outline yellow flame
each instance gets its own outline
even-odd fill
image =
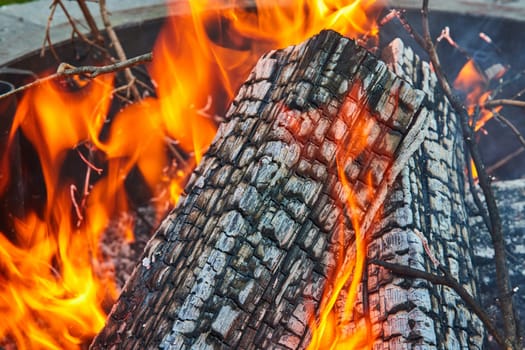
[[[355,132],[349,144],[341,145],[343,152],[337,156],[337,164],[338,176],[346,195],[346,214],[350,221],[354,232],[355,247],[348,251],[343,249],[345,242],[345,220],[340,221],[339,238],[338,244],[340,251],[335,255],[339,258],[334,268],[327,279],[323,296],[321,300],[318,320],[310,321],[312,332],[312,340],[307,349],[313,350],[320,349],[371,349],[374,341],[368,315],[363,315],[365,321],[364,325],[351,334],[343,333],[343,327],[358,320],[355,314],[355,307],[359,289],[365,265],[367,250],[367,243],[365,235],[361,228],[361,219],[364,211],[358,205],[356,189],[349,181],[345,173],[345,166],[363,152],[367,146],[368,137],[372,124],[368,122],[369,116],[365,112],[357,117],[354,128]],[[368,203],[373,199],[375,191],[372,181],[372,175],[368,171],[366,187],[360,190],[365,190]],[[336,304],[342,297],[345,301],[343,310],[336,309]]]

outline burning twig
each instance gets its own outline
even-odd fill
[[[107,33],[120,61],[123,62],[127,61],[126,55],[118,38],[111,24],[107,10],[106,5],[106,0],[99,0],[100,11],[103,22]],[[136,101],[141,99],[139,92],[137,88],[134,84],[135,78],[129,67],[124,68],[124,72],[126,79],[130,85],[130,91]],[[84,2],[84,0],[79,0],[79,4]]]
[[[101,174],[103,170],[102,169],[97,167],[91,162],[87,159],[85,157],[78,149],[77,152],[80,157],[84,162],[87,166],[95,171],[100,175]]]
[[[443,71],[434,45],[430,33],[428,15],[428,0],[423,0],[422,13],[424,48],[427,52],[434,68],[437,78],[446,96],[454,109],[459,114],[465,142],[468,147],[478,173],[479,184],[483,191],[485,198],[491,224],[491,228],[490,232],[495,253],[495,261],[497,278],[496,279],[499,297],[501,301],[501,309],[505,334],[505,345],[511,348],[517,349],[517,328],[509,279],[508,272],[501,220],[499,212],[491,186],[490,179],[482,162],[480,154],[471,128],[469,124],[469,116],[464,106],[454,93]]]
[[[2,99],[18,93],[34,86],[36,86],[48,81],[63,77],[79,75],[83,75],[89,78],[94,78],[99,75],[104,74],[111,73],[127,69],[130,67],[145,63],[151,61],[153,57],[151,52],[130,59],[125,61],[115,63],[110,65],[102,66],[88,66],[74,67],[64,63],[59,66],[56,73],[36,80],[28,84],[22,86],[7,93],[0,95],[0,99]]]
[[[196,113],[201,116],[207,118],[216,122],[220,123],[225,120],[224,119],[224,118],[216,114],[211,115],[210,111],[212,106],[213,100],[211,95],[208,95],[206,105],[200,109],[196,109]],[[196,108],[192,104],[191,108]]]
[[[185,164],[188,162],[187,161],[183,156],[177,147],[176,147],[179,143],[178,141],[170,138],[171,137],[166,136],[165,139],[166,144],[171,153],[173,154],[179,163],[180,164]]]
[[[492,322],[490,317],[485,312],[483,309],[463,286],[454,279],[446,269],[442,268],[440,270],[444,275],[438,275],[406,266],[396,264],[374,259],[369,262],[371,263],[385,268],[396,274],[412,278],[420,278],[439,285],[443,285],[452,288],[472,310],[484,324],[488,331],[500,345],[504,346],[507,344],[507,340],[502,336]]]
[[[81,225],[80,224],[83,220],[84,219],[82,213],[82,212],[75,196],[78,191],[76,186],[73,184],[71,184],[70,189],[70,195],[72,203],[75,209],[75,212],[77,216],[77,227]]]
[[[89,160],[77,149],[77,153],[78,153],[82,161],[87,165],[87,169],[85,178],[83,191],[80,203],[79,205],[76,200],[75,196],[77,189],[75,185],[71,185],[70,191],[72,202],[76,212],[77,216],[77,227],[79,227],[84,218],[82,214],[81,214],[85,207],[87,199],[90,193],[90,188],[91,172],[96,171],[100,175],[103,170],[95,166],[91,158],[93,157],[93,148],[88,143],[89,155]]]

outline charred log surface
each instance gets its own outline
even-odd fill
[[[509,274],[512,286],[515,290],[514,299],[521,330],[525,330],[525,179],[509,181],[495,182],[493,188],[500,212],[504,229],[506,248],[509,261]],[[474,252],[474,261],[478,275],[480,294],[483,303],[486,307],[488,313],[493,317],[495,322],[502,322],[498,315],[497,292],[494,287],[496,279],[494,261],[494,249],[492,248],[491,237],[477,209],[471,199],[472,214],[469,221],[472,228],[472,241]]]
[[[145,252],[109,316],[105,327],[93,342],[91,349],[134,348],[304,348],[309,341],[307,324],[310,312],[318,306],[331,262],[339,224],[345,215],[345,195],[338,177],[336,155],[345,154],[352,138],[363,136],[362,126],[367,125],[366,148],[352,159],[343,159],[347,176],[356,187],[363,186],[369,170],[379,197],[371,204],[365,197],[359,201],[365,222],[373,215],[372,208],[385,198],[387,189],[424,136],[424,121],[429,111],[420,108],[424,95],[390,72],[385,65],[352,41],[326,30],[305,43],[266,54],[258,63],[239,92],[207,153],[193,174],[178,205],[164,221],[146,248]],[[346,230],[348,246],[352,244],[351,230]]]
[[[430,258],[429,253],[455,277],[471,295],[477,296],[476,277],[473,266],[465,188],[463,139],[458,118],[440,90],[436,79],[428,63],[424,62],[398,39],[383,51],[383,58],[394,72],[425,92],[433,109],[429,121],[429,129],[425,140],[400,174],[393,192],[385,206],[383,226],[376,234],[376,240],[369,246],[369,257],[375,258],[430,272],[438,273]],[[381,320],[386,314],[386,321],[382,326],[382,337],[388,345],[383,348],[392,349],[406,348],[406,344],[427,349],[482,349],[484,334],[482,325],[456,293],[447,287],[433,285],[425,280],[411,279],[393,275],[376,266],[369,266],[369,279],[371,310],[377,310],[377,319]],[[421,232],[428,242],[429,252],[425,250],[423,240],[416,234],[416,230]]]

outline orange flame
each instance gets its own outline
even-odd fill
[[[360,155],[368,145],[368,136],[373,125],[365,112],[357,118],[355,129],[361,132],[353,134],[349,144],[342,146],[344,152],[337,155],[337,164],[338,176],[346,195],[346,213],[351,223],[354,233],[354,246],[349,250],[344,248],[345,244],[345,226],[344,219],[340,222],[339,237],[338,243],[340,251],[337,255],[337,261],[330,276],[327,280],[321,303],[318,322],[309,322],[312,329],[312,340],[307,349],[371,349],[375,340],[369,315],[359,315],[355,307],[367,255],[367,239],[362,229],[361,222],[364,212],[358,196],[364,195],[360,191],[364,191],[365,202],[369,203],[373,200],[375,191],[370,170],[366,174],[366,184],[362,187],[351,185],[344,168]],[[358,327],[350,333],[344,328],[351,323]],[[341,311],[336,305],[341,300],[344,306]],[[364,321],[364,325],[357,322],[360,318]]]
[[[60,169],[68,150],[96,136],[104,123],[110,101],[112,85],[112,75],[96,79],[78,93],[63,92],[56,84],[49,82],[32,89],[24,96],[16,113],[11,134],[11,140],[19,127],[38,152],[47,191],[47,205],[42,217],[31,211],[24,219],[15,219],[16,244],[0,235],[1,274],[0,305],[3,320],[0,326],[0,336],[9,336],[16,344],[18,349],[59,349],[77,347],[104,325],[105,315],[101,305],[107,297],[114,298],[117,292],[113,283],[103,271],[94,269],[91,260],[98,258],[98,237],[91,235],[91,228],[95,226],[104,227],[108,222],[97,223],[97,219],[94,215],[85,226],[77,227],[72,223],[71,200],[67,180],[60,182]],[[10,173],[2,168],[4,175]]]
[[[488,79],[478,68],[473,60],[469,59],[461,69],[454,83],[454,88],[465,92],[467,95],[465,102],[468,113],[471,117],[478,113],[474,127],[474,131],[480,130],[489,120],[493,118],[494,114],[499,112],[502,108],[501,106],[489,109],[483,107],[490,97],[491,91],[487,90],[488,86]],[[477,180],[477,170],[472,160],[470,166],[473,178]],[[481,107],[478,112],[476,110],[477,105]],[[503,70],[500,74],[504,74]]]
[[[461,69],[454,83],[455,88],[464,92],[467,94],[466,100],[467,110],[470,116],[474,115],[476,106],[483,106],[485,102],[489,99],[491,91],[487,91],[488,83],[487,78],[480,71],[472,59],[469,59]],[[489,110],[482,107],[474,128],[476,132],[483,127],[493,116],[494,112],[498,112],[502,109],[499,107]]]
[[[268,2],[256,1],[256,9],[234,7],[235,3],[225,5],[204,0],[187,2],[192,16],[169,18],[154,47],[154,61],[148,69],[156,87],[156,97],[148,97],[136,104],[126,107],[114,117],[105,136],[101,138],[101,131],[106,120],[113,89],[113,77],[109,75],[98,77],[75,92],[66,92],[54,83],[47,83],[28,91],[19,105],[10,135],[11,142],[19,129],[32,144],[38,154],[46,188],[46,207],[41,215],[33,212],[15,220],[17,238],[15,243],[0,235],[0,308],[3,321],[0,327],[0,337],[16,343],[18,349],[78,349],[103,327],[105,316],[103,305],[109,305],[118,293],[104,255],[99,249],[102,236],[110,221],[127,208],[128,202],[124,182],[131,169],[137,168],[153,195],[152,201],[157,205],[158,216],[177,201],[185,180],[195,164],[199,162],[214,136],[216,128],[215,111],[224,109],[240,84],[261,54],[269,50],[298,43],[324,29],[333,29],[350,36],[361,34],[376,35],[378,30],[373,18],[382,7],[377,0],[307,0]],[[97,164],[88,164],[88,158],[80,171],[87,173],[85,183],[76,185],[73,180],[65,178],[62,170],[67,154],[81,144],[90,145],[97,153]],[[336,287],[342,289],[353,270],[349,306],[355,298],[359,277],[363,268],[364,247],[357,222],[353,224],[356,231],[357,260],[344,262],[345,271],[335,274],[347,278]],[[321,337],[340,338],[338,343],[357,341],[339,337],[336,320],[329,309],[324,318],[329,324]],[[3,165],[0,190],[1,195],[9,181],[9,170]],[[132,223],[128,223],[122,233],[128,241],[133,239]],[[104,172],[94,180],[89,177],[98,165]],[[170,2],[170,11],[177,12],[181,2]],[[190,159],[181,159],[178,148],[191,155]],[[363,339],[363,332],[358,330],[356,339]],[[8,164],[3,154],[2,164]]]

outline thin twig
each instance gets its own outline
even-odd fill
[[[73,32],[77,34],[81,39],[91,45],[95,45],[95,43],[87,38],[78,28],[76,25],[75,20],[70,16],[69,12],[64,5],[61,0],[56,0],[62,9],[68,21],[72,28]]]
[[[176,146],[180,143],[178,141],[170,138],[171,137],[166,136],[165,139],[166,144],[171,152],[177,160],[179,164],[185,164],[189,161],[188,160],[184,158],[182,154],[178,149]]]
[[[525,152],[525,148],[524,147],[520,147],[520,148],[516,150],[502,159],[495,163],[487,167],[487,169],[486,169],[488,173],[492,173],[499,168],[503,166],[509,162],[516,157],[520,155]]]
[[[476,189],[476,186],[472,167],[473,163],[468,147],[464,152],[466,168],[467,170],[467,177],[469,184],[469,189],[475,204],[479,211],[479,215],[480,215],[485,225],[488,233],[491,229],[490,219],[484,205],[483,204]],[[471,133],[474,133],[473,127],[476,125],[479,115],[480,109],[477,105],[471,117],[471,123],[470,125]]]
[[[99,75],[109,73],[115,72],[128,69],[133,66],[139,65],[152,60],[152,54],[151,52],[123,61],[117,62],[113,64],[104,66],[85,66],[69,68],[66,68],[57,73],[61,73],[66,76],[77,75],[84,75],[89,78],[93,78]]]
[[[89,78],[94,78],[99,75],[116,72],[130,67],[152,61],[152,54],[151,52],[130,59],[122,62],[118,62],[110,65],[102,66],[85,66],[70,68],[64,68],[67,67],[73,67],[62,63],[56,73],[36,80],[4,94],[0,95],[0,100],[2,99],[18,93],[27,89],[58,78],[77,75],[83,75]]]
[[[487,108],[492,108],[500,106],[513,106],[523,108],[525,108],[525,101],[509,99],[497,99],[493,100],[490,100],[484,103],[482,107]]]
[[[415,31],[404,15],[404,11],[393,9],[395,10],[391,10],[390,14],[386,16],[384,20],[380,23],[382,25],[394,17],[397,17],[405,30],[421,47],[425,47],[425,42],[423,38],[419,33]]]
[[[114,89],[111,93],[112,96],[116,96],[120,101],[124,103],[124,105],[129,105],[133,103],[133,101],[122,95],[121,94],[122,91],[126,91],[129,90],[129,82],[128,84],[120,86]]]
[[[489,80],[484,71],[473,58],[469,52],[458,44],[452,37],[450,33],[450,29],[447,25],[441,32],[440,36],[435,40],[438,42],[445,40],[461,54],[465,57],[465,59],[470,61],[473,65],[476,71],[480,74],[486,84]]]
[[[50,36],[50,31],[51,23],[53,19],[56,8],[60,0],[54,0],[50,7],[50,14],[49,14],[46,26],[44,40],[42,44],[41,53],[40,51],[40,56],[43,57],[45,53],[46,42],[47,42],[51,52],[54,57],[57,61],[59,61],[59,57],[54,48],[51,41]]]
[[[84,218],[82,214],[82,212],[75,196],[75,195],[78,191],[76,186],[73,184],[71,184],[70,187],[70,197],[75,210],[75,212],[77,216],[77,227],[80,225],[78,224],[82,222]]]
[[[109,38],[114,48],[118,58],[121,61],[127,61],[126,55],[120,42],[111,24],[107,10],[106,5],[106,0],[99,0],[99,4],[101,16]],[[140,94],[137,88],[133,82],[135,81],[135,77],[129,68],[124,69],[124,74],[127,81],[130,85],[130,90],[132,95],[137,102],[141,99]]]
[[[437,275],[424,271],[411,268],[410,267],[374,259],[369,262],[381,266],[399,275],[412,278],[418,278],[426,280],[435,284],[442,285],[452,288],[479,318],[485,326],[489,332],[500,345],[505,346],[505,339],[499,332],[483,309],[463,286],[456,281],[446,270],[442,269],[443,275]]]
[[[521,97],[525,92],[525,88],[522,89],[516,93],[514,94],[512,98],[515,99]]]
[[[494,97],[495,96],[502,92],[505,87],[511,85],[520,80],[524,78],[525,74],[525,70],[522,70],[512,74],[510,75],[508,74],[506,75],[510,77],[506,80],[502,80],[500,84],[494,88],[492,93]],[[514,98],[520,95],[525,90],[523,90],[519,92],[518,93]]]
[[[514,349],[518,349],[517,342],[517,327],[514,310],[506,259],[505,246],[503,237],[501,220],[491,185],[490,179],[485,169],[476,143],[471,129],[469,125],[469,116],[463,104],[452,91],[453,91],[440,64],[438,55],[432,41],[430,33],[428,15],[428,0],[423,0],[422,12],[423,36],[425,40],[425,49],[428,53],[438,80],[444,92],[455,111],[459,115],[463,133],[464,140],[468,147],[478,173],[479,184],[483,191],[487,205],[491,224],[491,228],[490,232],[495,253],[496,281],[499,296],[506,340],[505,344]]]
[[[102,52],[107,56],[109,56],[109,54],[105,48],[98,43],[101,42],[97,40],[95,41],[91,40],[84,35],[78,28],[76,24],[74,19],[71,16],[61,0],[57,0],[59,5],[60,5],[73,30],[73,33],[77,35],[80,39],[89,45],[94,47],[101,51]],[[88,21],[87,17],[85,21]]]
[[[476,186],[474,182],[474,178],[472,173],[471,162],[471,158],[467,149],[465,153],[465,157],[467,172],[467,177],[468,179],[470,192],[472,196],[474,203],[478,209],[480,215],[484,223],[488,230],[492,229],[491,228],[490,220],[488,216],[481,200],[479,197],[478,191],[476,190]]]
[[[511,129],[511,130],[516,136],[518,140],[524,148],[525,146],[525,139],[517,127],[509,120],[499,113],[498,112],[494,112],[494,117],[498,120],[502,122],[508,127]]]
[[[77,149],[77,152],[79,156],[86,165],[90,168],[97,172],[99,175],[102,174],[103,169],[97,167],[89,160]],[[91,152],[90,153],[91,155]]]
[[[147,84],[143,82],[139,79],[136,79],[134,82],[138,85],[142,87],[145,90],[149,92],[147,93],[154,94],[155,94],[155,90],[152,88]]]
[[[91,13],[85,2],[85,0],[77,0],[77,2],[89,27],[91,31],[91,33],[95,41],[100,44],[103,44],[104,40],[102,35],[101,34]]]

